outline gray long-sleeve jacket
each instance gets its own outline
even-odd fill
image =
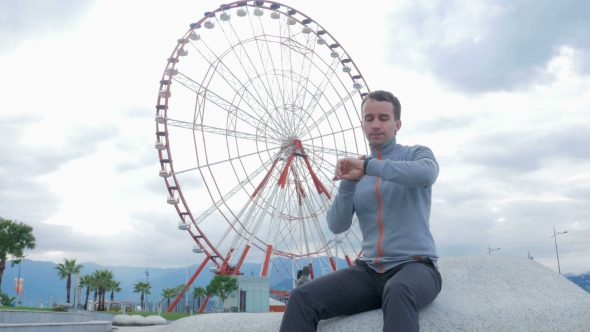
[[[363,258],[374,271],[382,273],[396,266],[410,261],[431,259],[436,267],[438,257],[435,243],[429,228],[429,221],[431,205],[431,189],[436,180],[439,170],[438,165],[432,152],[429,148],[421,146],[404,146],[397,144],[395,135],[391,141],[378,148],[371,147],[371,157],[376,158],[369,161],[366,174],[360,181],[341,180],[338,193],[335,197],[327,216],[328,226],[333,233],[338,234],[348,230],[352,223],[352,215],[356,212],[363,237],[362,248]]]

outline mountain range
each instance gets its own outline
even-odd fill
[[[586,291],[590,293],[590,272],[586,274],[578,275],[579,276],[568,274],[563,276],[565,277]]]

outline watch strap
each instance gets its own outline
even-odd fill
[[[367,174],[367,167],[370,160],[374,158],[370,157],[367,157],[365,158],[364,159],[364,163],[363,167],[364,169],[364,173]]]

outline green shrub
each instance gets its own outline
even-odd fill
[[[52,311],[61,312],[67,312],[69,308],[70,307],[62,305],[54,304],[52,308]]]

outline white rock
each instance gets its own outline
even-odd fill
[[[122,326],[126,325],[130,325],[130,323],[134,320],[130,317],[132,316],[124,315],[116,315],[113,319],[113,325],[118,325]]]
[[[152,315],[145,318],[145,320],[148,325],[164,325],[166,324],[166,320],[162,317],[157,315]]]
[[[124,326],[135,326],[158,325],[163,325],[167,322],[165,319],[159,316],[152,315],[152,316],[145,317],[138,315],[116,315],[113,320],[113,325]]]
[[[590,331],[590,295],[579,287],[556,272],[536,262],[521,257],[490,255],[467,257],[445,258],[439,260],[440,270],[443,280],[442,291],[434,302],[420,312],[420,324],[422,332],[442,331]],[[278,332],[283,313],[217,313],[193,316],[181,319],[167,326],[165,332],[204,331],[245,332],[249,331],[264,332]],[[383,327],[381,309],[355,315],[336,318],[320,322],[317,330],[321,332],[346,331],[381,331]]]

